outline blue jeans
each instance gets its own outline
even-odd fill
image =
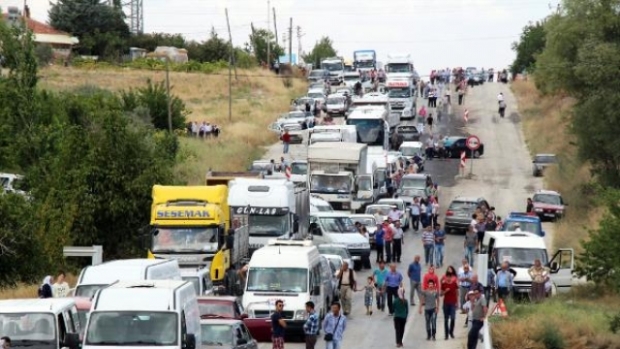
[[[283,153],[286,154],[288,153],[289,147],[289,143],[285,142],[283,144]]]
[[[448,338],[449,334],[453,336],[454,332],[455,323],[456,311],[457,306],[454,304],[444,304],[443,307],[444,319],[445,337]]]
[[[435,336],[436,332],[436,326],[437,314],[435,309],[426,309],[424,310],[425,318],[427,335],[428,337],[433,336]]]
[[[465,257],[468,261],[469,264],[473,269],[474,265],[474,253],[476,246],[466,246],[465,249]]]
[[[387,291],[385,290],[382,292],[380,291],[382,287],[381,285],[379,288],[378,286],[376,293],[376,297],[377,309],[383,311],[385,308],[387,297]]]
[[[435,257],[435,265],[443,265],[444,253],[444,249],[445,245],[441,244],[436,244],[435,247],[434,255]]]
[[[425,264],[427,265],[433,263],[433,259],[434,245],[430,244],[428,245],[424,245]]]
[[[326,349],[340,349],[341,343],[341,341],[339,340],[334,339],[334,340],[326,342]]]

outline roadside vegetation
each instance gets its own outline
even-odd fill
[[[512,88],[518,100],[528,146],[532,153],[557,153],[560,165],[545,172],[545,184],[547,188],[561,192],[568,204],[566,217],[556,224],[554,240],[555,247],[573,247],[577,254],[577,273],[591,283],[541,305],[519,304],[508,304],[509,318],[498,320],[492,327],[494,343],[499,349],[524,348],[564,349],[620,347],[620,339],[615,333],[620,330],[620,282],[615,275],[615,270],[620,263],[620,241],[616,238],[620,227],[620,156],[617,151],[620,140],[620,117],[617,111],[620,106],[619,80],[615,78],[620,67],[620,47],[617,43],[617,29],[620,25],[614,1],[563,0],[559,11],[539,23],[531,23],[524,28],[520,41],[513,46],[517,56],[512,67],[513,73],[523,74],[528,79],[513,82]]]

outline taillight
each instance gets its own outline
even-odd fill
[[[446,213],[446,216],[453,216],[454,214],[454,212],[450,210],[449,209]]]

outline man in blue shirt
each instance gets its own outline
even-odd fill
[[[377,224],[377,229],[375,233],[375,246],[377,255],[376,258],[376,262],[379,263],[379,262],[384,260],[384,235],[385,233],[383,229],[383,225],[381,224]]]
[[[393,316],[394,312],[393,303],[394,297],[398,297],[398,290],[403,281],[403,277],[401,273],[396,270],[396,264],[391,262],[390,266],[390,270],[386,276],[385,280],[385,284],[387,293],[387,303],[390,316]]]
[[[271,315],[272,335],[272,349],[284,349],[284,342],[286,323],[282,314],[284,304],[282,300],[277,300],[275,304],[276,306],[276,311]]]
[[[446,235],[445,231],[442,230],[440,224],[436,224],[434,232],[435,242],[435,247],[434,255],[435,263],[434,265],[440,268],[443,267],[444,251]]]
[[[415,292],[417,292],[418,299],[421,295],[421,290],[420,286],[421,282],[421,266],[420,261],[421,257],[418,255],[416,255],[413,262],[409,265],[408,270],[408,276],[410,279],[410,303],[413,307],[415,304]]]
[[[306,310],[308,314],[308,318],[305,323],[303,327],[305,335],[306,349],[314,349],[318,337],[319,327],[319,317],[315,310],[314,302],[309,301],[305,303],[306,307]]]
[[[326,342],[326,349],[340,349],[343,337],[343,334],[346,329],[346,317],[340,313],[340,303],[334,302],[331,307],[331,311],[326,315],[322,325],[322,327],[326,335],[331,334],[332,339]]]
[[[383,311],[385,310],[386,296],[386,290],[385,281],[387,274],[388,276],[388,271],[385,267],[385,263],[382,259],[379,262],[379,268],[374,270],[373,274],[376,290],[376,298],[377,306],[378,310]]]
[[[502,299],[505,301],[510,294],[512,289],[514,279],[514,275],[509,269],[509,262],[502,262],[501,269],[497,272],[496,277],[497,294],[498,298]]]

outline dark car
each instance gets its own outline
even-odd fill
[[[534,177],[538,177],[543,175],[543,172],[546,168],[557,164],[557,158],[555,154],[536,154],[532,162],[533,166],[532,173]]]
[[[420,133],[416,126],[410,125],[401,125],[396,128],[396,133],[402,136],[403,137],[403,141],[419,141],[420,139]]]
[[[538,190],[532,198],[533,203],[534,211],[540,218],[542,220],[555,220],[559,218],[563,217],[566,204],[563,200],[562,196],[558,192],[547,190]]]
[[[242,320],[248,317],[243,308],[243,307],[237,298],[232,296],[202,296],[197,298],[201,319],[217,318],[234,319]]]
[[[446,212],[444,224],[446,232],[450,233],[456,231],[466,231],[471,223],[472,219],[472,215],[476,212],[476,209],[484,205],[490,207],[487,201],[481,197],[456,197],[451,202]]]
[[[445,148],[447,157],[452,158],[460,158],[461,152],[465,151],[466,158],[472,158],[472,152],[466,145],[467,137],[455,136],[450,137],[446,137],[444,143]],[[473,152],[473,157],[478,158],[484,154],[484,144],[480,143],[479,148]]]

